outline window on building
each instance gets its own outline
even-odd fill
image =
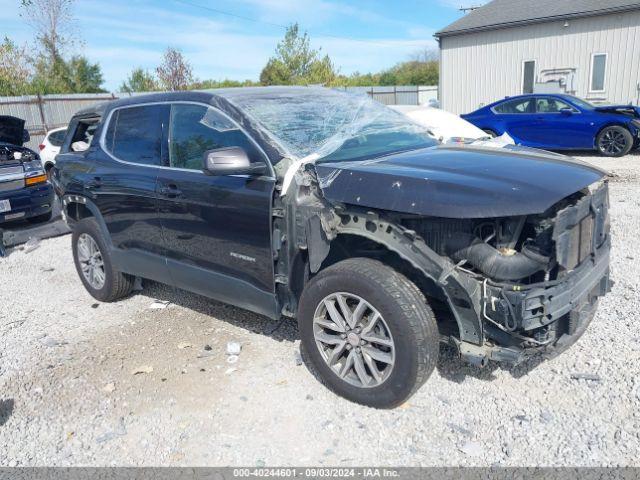
[[[529,94],[533,93],[534,89],[535,77],[535,61],[525,61],[523,65],[523,79],[522,94]]]
[[[534,113],[534,103],[532,98],[525,99],[519,99],[509,100],[502,103],[498,105],[493,108],[496,113],[503,114],[519,114]]]
[[[590,91],[595,92],[601,92],[605,90],[605,82],[606,66],[607,54],[592,54],[591,77],[591,82]]]

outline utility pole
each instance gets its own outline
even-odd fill
[[[464,12],[462,13],[467,13],[471,11],[475,10],[481,7],[481,5],[475,5],[477,6],[461,7],[460,6],[459,11]]]

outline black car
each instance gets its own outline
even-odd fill
[[[39,155],[32,150],[23,146],[29,139],[29,132],[24,128],[25,120],[11,116],[0,116],[0,224],[10,221],[23,219],[33,222],[41,222],[51,220],[54,198],[54,191],[45,174]]]
[[[594,316],[598,299],[610,289],[608,191],[602,171],[567,157],[525,149],[512,150],[439,145],[425,129],[367,97],[319,88],[272,87],[155,94],[120,100],[80,112],[73,118],[53,175],[72,233],[73,256],[83,285],[97,300],[112,301],[131,293],[135,277],[153,279],[277,319],[284,317],[297,318],[305,357],[329,388],[350,400],[376,407],[396,407],[426,382],[436,365],[441,340],[455,347],[462,358],[482,367],[490,360],[517,363],[534,354],[555,355],[577,340]]]

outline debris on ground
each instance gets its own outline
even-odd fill
[[[296,366],[300,366],[303,365],[303,359],[301,354],[299,350],[296,350],[294,353],[294,359]]]
[[[459,425],[452,422],[447,422],[447,424],[446,425],[454,431],[458,432],[464,435],[469,437],[473,436],[473,432]]]
[[[187,342],[182,342],[177,345],[178,350],[179,349],[183,349],[190,348],[192,347],[192,344]]]
[[[145,373],[152,373],[153,371],[153,367],[149,365],[143,365],[131,371],[132,375],[144,374]]]
[[[31,237],[25,244],[23,248],[25,254],[27,254],[35,250],[40,247],[40,239],[37,237]]]
[[[56,340],[57,339],[50,337],[46,336],[41,339],[41,342],[44,346],[49,347],[55,347],[59,346],[67,344],[65,343],[67,342]]]
[[[123,418],[121,418],[119,423],[117,427],[113,430],[105,433],[97,437],[96,440],[99,443],[104,443],[119,437],[125,436],[127,433]]]
[[[597,374],[587,373],[581,373],[577,372],[579,373],[572,373],[570,374],[570,378],[576,380],[583,380],[599,382],[601,381],[601,377]]]
[[[229,355],[227,358],[227,363],[232,364],[237,363],[239,356],[237,355]]]
[[[226,351],[227,355],[234,355],[236,356],[240,354],[241,350],[241,344],[237,342],[228,342],[227,344]]]
[[[459,449],[459,450],[469,456],[476,457],[481,457],[483,454],[483,448],[479,443],[471,441],[466,441]]]
[[[156,300],[147,308],[152,309],[164,309],[168,307],[170,303],[169,301],[160,300]]]
[[[103,392],[108,393],[112,393],[115,389],[115,383],[113,382],[106,384],[102,389]]]

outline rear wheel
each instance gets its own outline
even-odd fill
[[[298,314],[302,345],[311,368],[332,391],[352,401],[377,408],[392,408],[406,401],[430,376],[436,364],[439,351],[439,337],[434,315],[418,288],[404,276],[380,262],[365,258],[356,258],[340,262],[319,273],[306,287],[301,297]]]
[[[599,133],[596,139],[596,145],[598,150],[602,155],[612,157],[620,157],[629,153],[633,146],[633,138],[631,134],[626,128],[619,126],[611,126],[604,129]]]
[[[72,238],[72,248],[75,266],[82,283],[90,294],[99,301],[110,302],[128,295],[133,290],[134,277],[115,270],[111,260],[111,256],[96,222],[91,218],[85,218],[74,226]]]

